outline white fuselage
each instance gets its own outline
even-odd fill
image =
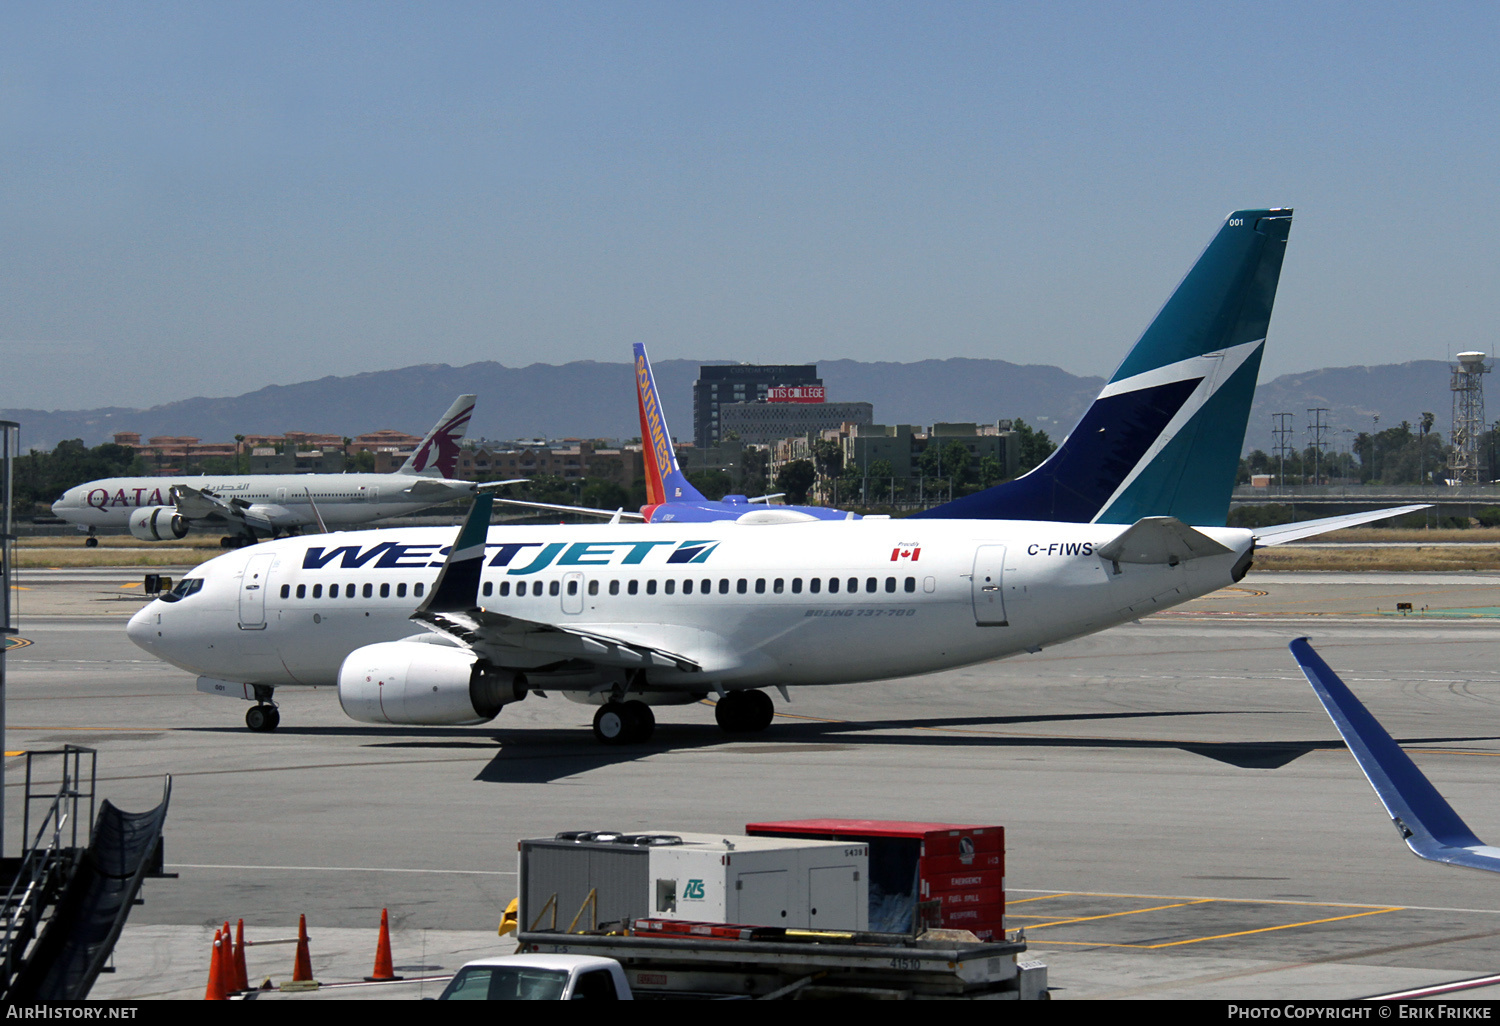
[[[55,515],[78,526],[126,528],[131,514],[146,508],[172,505],[171,490],[175,484],[210,493],[227,502],[238,498],[248,503],[252,514],[281,529],[316,525],[313,503],[327,526],[356,525],[407,514],[454,499],[471,496],[476,488],[472,483],[410,474],[304,474],[227,476],[133,477],[95,480],[70,489],[51,506]]]
[[[844,683],[923,673],[1003,657],[1100,630],[1223,588],[1253,543],[1250,531],[1224,528],[1200,529],[1231,551],[1178,564],[1110,563],[1094,551],[1125,529],[1118,525],[999,521],[871,520],[750,526],[727,522],[686,525],[491,527],[478,603],[489,611],[667,650],[691,659],[700,669],[649,669],[650,686],[688,690]],[[272,686],[334,684],[344,657],[361,646],[426,634],[409,616],[431,588],[456,533],[453,528],[413,528],[320,535],[271,542],[217,557],[187,576],[203,579],[200,589],[175,602],[153,601],[132,619],[128,634],[144,649],[182,668],[210,678]],[[506,666],[529,671],[537,688],[558,657],[533,635],[510,653]]]

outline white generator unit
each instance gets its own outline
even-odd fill
[[[680,834],[681,843],[651,846],[648,857],[652,916],[665,919],[799,929],[862,931],[868,930],[868,848],[866,844],[763,837]]]
[[[742,926],[867,932],[869,920],[869,844],[861,843],[798,838],[656,832],[571,831],[519,842],[519,918],[524,929],[565,929],[577,914],[586,930],[592,924],[654,918],[701,923],[728,923]]]

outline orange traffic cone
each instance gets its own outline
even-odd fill
[[[235,987],[239,990],[249,990],[245,953],[243,918],[237,922],[234,950],[234,965]]]
[[[294,968],[293,982],[308,982],[313,980],[313,976],[310,963],[310,957],[309,938],[307,932],[305,914],[299,916],[299,929]]]
[[[394,974],[392,960],[388,923],[388,912],[383,907],[375,960],[372,974],[364,979],[369,982],[392,981],[402,979]]]
[[[213,945],[209,976],[204,1000],[226,1000],[223,976],[222,939],[220,931],[216,929]]]
[[[226,995],[239,990],[234,967],[234,948],[229,923],[225,920],[220,933],[222,939],[221,946],[221,957],[222,961],[221,978]]]

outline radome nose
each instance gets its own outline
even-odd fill
[[[149,651],[158,639],[156,630],[159,602],[153,601],[132,616],[127,625],[126,633],[130,640],[138,646]]]

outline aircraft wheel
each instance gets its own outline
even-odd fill
[[[623,745],[631,741],[631,715],[626,710],[623,704],[611,701],[600,707],[593,718],[593,730],[596,740],[605,745]]]
[[[220,548],[227,550],[235,547],[235,539],[229,536],[225,536],[220,539]]]
[[[279,712],[274,706],[258,704],[251,707],[246,714],[246,726],[254,732],[271,732],[279,725]]]
[[[721,728],[730,733],[748,733],[764,730],[771,722],[774,716],[774,704],[767,694],[758,690],[729,692],[715,705],[715,718]]]
[[[774,718],[775,710],[773,701],[764,691],[752,690],[743,692],[745,702],[744,721],[745,725],[743,729],[750,732],[756,732],[764,730],[771,724]]]
[[[99,543],[98,538],[93,536],[90,536],[85,539],[85,547],[92,548],[97,547]]]
[[[643,743],[649,740],[654,731],[655,725],[654,713],[645,702],[633,700],[624,703],[622,707],[628,720],[628,731],[629,743]]]

